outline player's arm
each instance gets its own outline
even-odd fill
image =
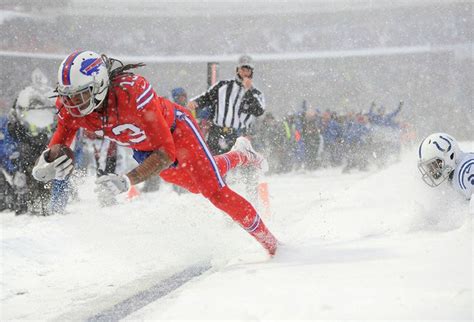
[[[164,149],[159,149],[154,151],[138,166],[126,174],[121,176],[111,174],[99,177],[96,182],[97,185],[96,192],[104,198],[108,198],[113,195],[128,191],[131,186],[145,181],[154,175],[169,167],[175,161]]]
[[[397,109],[387,115],[386,114],[386,119],[391,119],[395,117],[401,112],[404,102],[402,101],[400,101],[398,106]]]
[[[131,184],[137,184],[144,181],[168,167],[176,161],[176,150],[169,123],[165,119],[165,114],[174,116],[175,107],[173,102],[161,97],[159,98],[153,90],[153,99],[141,108],[136,110],[136,117],[144,131],[149,141],[159,149],[154,151],[136,168],[126,174]],[[142,79],[147,84],[146,80]]]
[[[63,144],[69,146],[70,146],[75,137],[76,131],[77,133],[77,128],[67,128],[64,124],[63,122],[58,122],[58,125],[47,147],[51,147],[52,145],[59,144]]]
[[[162,150],[158,150],[152,152],[141,164],[126,174],[131,185],[134,185],[139,183],[145,181],[154,175],[159,173],[164,169],[169,167],[174,161],[172,161],[167,153]]]
[[[169,113],[174,113],[174,107],[173,103],[163,98],[157,96],[153,90],[153,98],[149,100],[146,104],[139,105],[139,109],[131,109],[129,113],[133,113],[137,121],[146,134],[147,138],[157,149],[150,154],[141,164],[128,173],[122,176],[110,175],[100,177],[96,182],[99,187],[95,190],[104,196],[117,194],[127,191],[131,186],[144,181],[168,167],[176,161],[176,151],[170,127],[166,121],[164,116],[165,110]]]

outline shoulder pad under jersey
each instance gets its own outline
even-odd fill
[[[116,78],[115,78],[113,82],[115,87],[119,86],[118,87],[125,91],[130,95],[130,99],[136,104],[136,109],[141,110],[146,107],[156,94],[152,87],[147,80],[143,77],[139,75],[131,74],[125,74]]]

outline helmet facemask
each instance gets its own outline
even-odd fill
[[[422,175],[422,178],[425,183],[432,187],[438,186],[448,178],[454,169],[451,167],[445,164],[444,160],[436,157],[429,160],[422,162],[420,161],[418,164],[418,168]]]
[[[419,155],[418,168],[422,175],[422,178],[425,183],[432,187],[438,186],[447,179],[450,179],[462,152],[459,148],[457,141],[446,133],[434,133],[425,138],[420,145],[418,153]]]
[[[94,81],[90,83],[85,85],[80,88],[72,89],[70,86],[58,87],[59,98],[61,102],[68,110],[70,114],[74,117],[81,117],[85,116],[89,114],[99,106],[102,103],[96,99],[96,95],[101,93],[99,91],[101,86],[98,82]]]

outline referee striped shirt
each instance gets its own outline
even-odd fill
[[[198,105],[198,109],[202,109],[206,107],[210,107],[210,118],[215,125],[222,127],[229,127],[235,129],[249,129],[257,116],[263,115],[265,108],[265,103],[263,93],[257,89],[253,87],[246,91],[241,82],[235,79],[230,80],[223,80],[210,87],[207,91],[193,99]]]

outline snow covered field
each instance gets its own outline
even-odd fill
[[[30,319],[65,321],[89,319],[142,291],[193,265],[211,265],[210,269],[167,295],[129,314],[125,319],[136,320],[274,320],[279,319],[334,320],[338,319],[381,320],[473,320],[472,276],[473,272],[473,216],[467,202],[446,186],[435,190],[423,184],[416,166],[416,151],[404,153],[401,161],[383,170],[366,173],[341,174],[341,169],[325,169],[307,173],[301,172],[268,177],[273,215],[265,221],[283,244],[274,258],[270,259],[259,245],[240,228],[201,197],[189,194],[179,195],[166,186],[156,193],[143,194],[136,199],[108,209],[101,209],[92,191],[92,177],[80,189],[80,202],[71,204],[67,215],[45,217],[15,216],[11,213],[1,213],[1,320]],[[474,142],[461,145],[465,150],[474,151]]]

